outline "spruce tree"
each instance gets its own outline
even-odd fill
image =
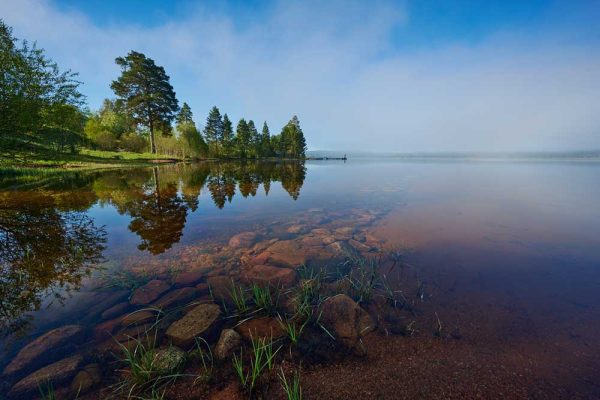
[[[239,155],[242,158],[247,158],[250,146],[251,137],[251,133],[247,122],[242,118],[238,123],[236,131],[236,142]]]
[[[226,113],[223,115],[222,130],[222,141],[223,155],[230,158],[233,154],[234,141],[235,139],[232,124]]]
[[[193,118],[193,114],[189,105],[185,102],[184,102],[179,113],[177,114],[176,121],[177,125],[181,125],[185,123],[194,123]]]
[[[206,121],[204,132],[205,139],[209,149],[209,151],[212,156],[219,157],[219,148],[222,141],[223,129],[223,123],[221,115],[219,110],[215,105],[210,111]]]
[[[249,152],[252,157],[257,158],[259,157],[260,149],[260,136],[254,123],[253,120],[249,120],[247,124],[250,133],[249,148],[250,146]]]
[[[163,67],[157,66],[153,60],[138,52],[132,51],[127,56],[115,58],[115,63],[121,67],[121,76],[111,84],[111,88],[114,92],[124,103],[135,122],[148,128],[150,133],[151,147],[152,153],[156,153],[155,130],[161,130],[164,135],[170,134],[170,125],[178,109],[178,104],[174,90],[169,81],[169,77]]]
[[[280,151],[284,157],[299,158],[304,158],[306,150],[306,142],[297,116],[294,116],[284,127],[280,135],[279,143]]]
[[[261,156],[264,157],[271,157],[272,155],[270,132],[266,121],[264,121],[261,137],[261,147],[260,145],[261,152]]]

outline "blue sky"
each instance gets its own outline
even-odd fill
[[[108,84],[119,74],[113,59],[132,49],[146,53],[166,68],[180,101],[189,102],[200,126],[210,106],[217,105],[235,120],[243,116],[261,123],[266,119],[275,132],[295,113],[300,117],[311,148],[386,151],[457,151],[566,150],[600,148],[600,37],[600,1],[388,1],[226,1],[86,0],[0,0],[1,15],[19,37],[37,41],[62,66],[79,72],[90,108],[98,107],[103,98],[112,96]]]

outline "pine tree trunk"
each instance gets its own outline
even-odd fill
[[[152,118],[150,118],[149,125],[150,132],[151,152],[153,154],[157,154],[155,141],[154,132],[154,124]]]

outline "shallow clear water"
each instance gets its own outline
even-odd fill
[[[240,255],[227,249],[228,239],[239,232],[258,232],[262,240],[295,238],[292,226],[300,224],[305,229],[360,226],[386,250],[399,251],[405,263],[419,269],[425,289],[422,298],[423,331],[435,312],[451,337],[486,347],[490,352],[516,352],[541,372],[594,386],[600,364],[600,270],[600,163],[428,162],[383,160],[348,160],[300,164],[234,163],[164,166],[153,168],[71,173],[23,178],[3,178],[0,188],[0,255],[3,274],[1,285],[4,356],[0,366],[4,366],[25,342],[49,329],[86,318],[92,304],[100,302],[93,296],[100,282],[122,270],[145,269],[161,275],[196,267],[198,263],[222,264],[227,272],[236,267],[231,259]],[[84,322],[93,327],[101,318],[92,317]],[[103,271],[93,268],[100,262]]]

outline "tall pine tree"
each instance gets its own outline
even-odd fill
[[[250,148],[251,140],[251,133],[247,122],[242,118],[238,123],[236,131],[236,143],[239,155],[242,159],[248,157]]]
[[[261,137],[261,143],[260,147],[261,151],[261,156],[264,157],[271,157],[273,154],[271,147],[271,141],[270,132],[266,121],[264,121]]]
[[[118,97],[123,100],[125,105],[135,122],[148,128],[150,133],[151,149],[152,153],[156,153],[155,130],[161,130],[166,136],[170,131],[170,125],[178,109],[178,104],[174,90],[169,81],[169,77],[163,67],[157,66],[153,60],[147,57],[142,53],[131,51],[127,56],[116,58],[115,63],[121,67],[121,76],[111,84],[111,88]]]
[[[223,156],[228,157],[232,157],[234,150],[234,138],[235,140],[232,124],[226,112],[223,116],[222,129],[222,142]]]
[[[204,132],[205,139],[208,146],[210,155],[214,157],[220,157],[220,150],[223,134],[223,121],[219,110],[215,105],[210,111],[206,121]]]

